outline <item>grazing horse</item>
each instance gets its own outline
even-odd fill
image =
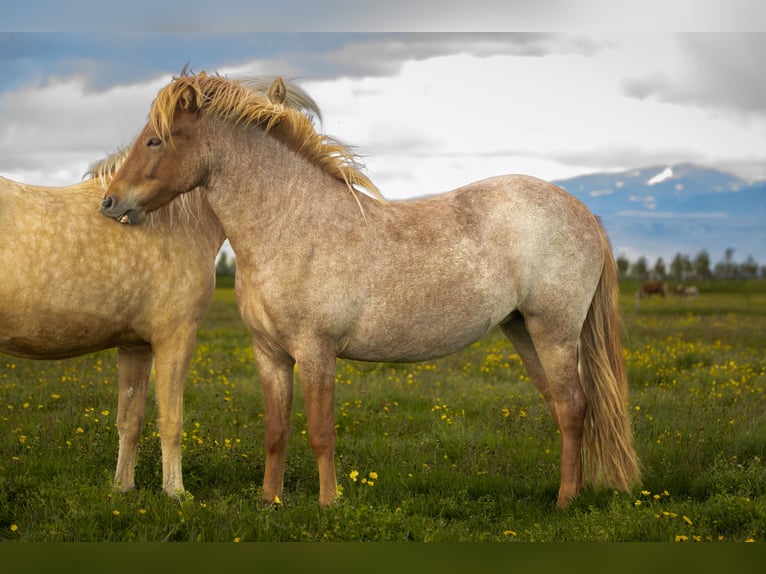
[[[237,83],[220,76],[183,74],[157,93],[147,124],[131,148],[122,169],[109,185],[100,209],[107,216],[134,225],[175,197],[201,185],[223,226],[237,258],[236,292],[241,313],[251,332],[266,405],[266,464],[262,495],[267,503],[281,496],[296,363],[301,374],[311,447],[319,465],[319,506],[330,505],[336,498],[334,407],[335,357],[371,361],[420,361],[450,354],[479,339],[497,325],[511,339],[535,385],[546,399],[561,434],[562,469],[557,506],[564,509],[583,487],[584,479],[629,491],[639,478],[627,405],[627,384],[620,343],[617,272],[608,239],[598,220],[583,204],[555,185],[527,176],[503,176],[480,181],[448,193],[415,200],[387,202],[360,169],[353,154],[340,143],[316,132],[310,118],[281,104],[285,86],[277,79],[267,97],[243,90]],[[134,258],[133,247],[128,244],[104,254],[104,258],[118,262]]]
[[[699,296],[699,292],[698,288],[692,285],[686,285],[680,284],[674,288],[673,293],[674,296],[696,298]]]
[[[655,295],[657,295],[664,299],[667,295],[667,285],[663,282],[648,282],[642,284],[636,292],[636,307],[640,306],[640,299],[649,298]]]

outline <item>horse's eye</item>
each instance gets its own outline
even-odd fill
[[[161,139],[157,137],[152,137],[154,138],[149,139],[147,143],[147,147],[158,147],[162,144],[162,140]]]

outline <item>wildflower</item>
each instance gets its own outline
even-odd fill
[[[282,504],[281,498],[279,496],[275,496],[274,499],[274,503],[277,507],[278,506]]]
[[[693,525],[693,524],[692,520],[688,517],[684,515],[682,517],[685,523],[686,523],[691,526]]]
[[[642,489],[641,494],[645,496],[649,496],[651,493],[651,492],[647,490],[643,490]]]
[[[378,475],[377,472],[370,472],[369,474],[369,478],[373,480],[377,480],[378,479]]]
[[[76,432],[79,433],[84,433],[84,429],[81,427],[77,427]]]
[[[13,532],[17,532],[18,528],[19,527],[15,524],[11,524],[10,526],[10,530]]]
[[[235,537],[233,540],[234,543],[239,543],[241,541],[240,537]]]
[[[504,530],[503,533],[505,536],[516,537],[517,535],[517,533],[515,531],[511,530]]]
[[[114,516],[118,516],[120,515],[120,511],[116,509],[112,511],[112,513]]]
[[[359,475],[359,473],[357,470],[353,470],[349,473],[349,477],[350,477],[352,481],[356,482]]]
[[[688,536],[682,535],[676,535],[675,538],[675,542],[684,542],[688,540]]]

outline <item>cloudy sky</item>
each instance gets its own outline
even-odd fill
[[[159,15],[141,18],[141,9],[110,18],[110,26],[99,26],[70,12],[63,24],[31,0],[5,21],[0,36],[0,176],[36,184],[67,185],[80,179],[88,164],[129,141],[141,130],[154,94],[188,63],[193,71],[215,71],[228,75],[281,75],[295,80],[313,96],[323,113],[321,130],[352,146],[364,159],[368,173],[388,198],[395,199],[444,191],[480,178],[503,173],[528,173],[545,179],[679,162],[693,162],[728,170],[748,179],[766,179],[766,76],[761,71],[766,53],[766,34],[753,32],[749,13],[696,9],[716,3],[643,1],[641,12],[629,12],[642,30],[620,25],[626,14],[611,15],[594,30],[586,24],[602,16],[595,8],[585,12],[553,11],[563,0],[537,1],[538,11],[520,10],[525,2],[509,1],[493,11],[477,11],[468,29],[493,29],[499,17],[515,16],[521,32],[379,32],[376,28],[438,30],[440,26],[458,30],[460,19],[445,8],[433,22],[433,1],[415,2],[404,27],[389,23],[392,12],[378,9],[379,18],[365,30],[370,16],[355,12],[346,28],[366,31],[335,32],[326,13],[312,21],[304,11],[294,30],[267,32],[278,15],[270,12],[253,31],[240,31],[243,21],[257,21],[250,3],[242,4],[242,19],[200,24],[212,3],[199,3],[196,20]],[[322,5],[331,12],[353,4],[344,0],[332,0]],[[679,20],[692,7],[697,10],[697,20]],[[408,4],[395,0],[383,4],[394,9]],[[695,29],[695,33],[678,33],[665,28]],[[130,3],[140,8],[150,3],[140,0]],[[730,0],[729,5],[747,4],[747,0]],[[72,1],[75,9],[88,2]],[[585,2],[596,8],[604,2]]]

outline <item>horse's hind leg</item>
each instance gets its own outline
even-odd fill
[[[117,425],[119,437],[119,451],[114,483],[115,490],[126,491],[134,488],[134,474],[137,445],[142,432],[144,419],[146,392],[152,365],[153,353],[149,345],[140,347],[118,349],[118,402]]]
[[[566,338],[565,331],[545,327],[540,320],[525,321],[519,314],[502,325],[503,332],[509,337],[520,356],[531,379],[546,400],[561,435],[561,480],[556,507],[566,508],[571,500],[579,493],[583,485],[581,451],[586,404],[579,377],[577,338],[572,336]]]

